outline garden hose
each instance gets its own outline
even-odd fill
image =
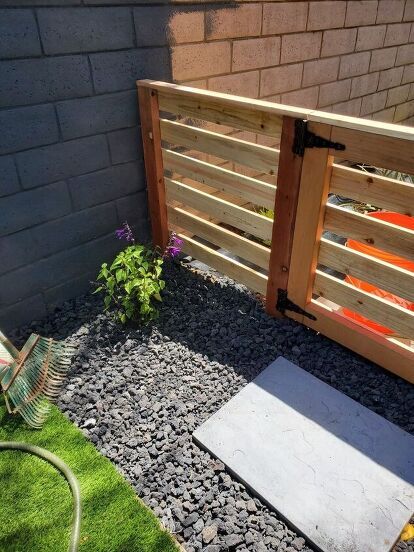
[[[68,550],[68,552],[77,552],[79,543],[81,518],[81,510],[80,487],[77,479],[70,468],[58,457],[47,450],[33,445],[22,442],[4,441],[0,441],[0,451],[5,450],[18,450],[32,454],[48,462],[61,472],[68,482],[73,496],[74,504],[74,512],[71,535]]]

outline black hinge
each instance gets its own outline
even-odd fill
[[[307,312],[303,309],[291,301],[288,297],[287,290],[279,288],[278,291],[278,295],[277,300],[276,309],[284,315],[286,310],[294,312],[302,315],[307,317],[312,320],[317,320],[315,316]]]
[[[295,154],[302,156],[304,155],[305,148],[329,148],[342,151],[345,150],[345,145],[337,142],[333,142],[317,135],[307,129],[308,124],[307,121],[297,119],[295,122],[295,133],[294,142],[292,150]]]

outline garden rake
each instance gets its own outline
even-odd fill
[[[30,426],[40,428],[48,416],[50,409],[50,401],[56,400],[64,378],[70,365],[70,360],[73,353],[73,348],[49,338],[45,338],[33,333],[19,352],[0,330],[0,380],[5,399],[7,410],[11,413],[19,413]]]

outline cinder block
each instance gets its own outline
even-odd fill
[[[254,98],[257,98],[259,93],[259,71],[249,71],[249,72],[233,74],[210,78],[208,82],[209,90]]]
[[[66,183],[62,182],[58,182],[38,189],[14,194],[0,199],[0,211],[2,215],[0,218],[0,235],[6,235],[44,222],[50,220],[61,217],[69,213],[71,209],[71,202]]]
[[[172,14],[171,6],[140,6],[133,9],[137,46],[164,46],[168,44],[167,29],[170,18]]]
[[[304,33],[285,35],[282,38],[281,63],[288,63],[310,59],[319,57],[321,47],[322,33],[320,32],[311,32],[309,33]]]
[[[264,97],[300,88],[303,69],[303,64],[296,64],[292,65],[282,66],[262,70],[261,74],[260,91],[260,96]]]
[[[403,19],[405,21],[414,21],[414,3],[410,1],[407,1],[405,7],[405,9]]]
[[[410,100],[414,99],[414,84],[410,84],[410,88],[408,96],[408,100]]]
[[[368,114],[382,110],[385,106],[387,97],[387,91],[383,91],[381,92],[377,92],[373,94],[362,97],[362,102],[360,114],[362,118],[363,117]]]
[[[374,24],[376,20],[378,4],[378,0],[352,0],[347,3],[347,10],[345,24],[346,27],[353,27],[357,26]]]
[[[406,65],[404,68],[403,76],[402,80],[402,84],[414,82],[414,64],[410,64],[412,65]]]
[[[7,106],[24,105],[92,95],[92,83],[87,58],[83,56],[63,56],[61,57],[47,57],[36,59],[17,60],[0,62],[0,105]]]
[[[121,7],[113,8],[49,8],[37,10],[40,31],[43,45],[46,55],[109,50],[114,50],[122,48],[134,48],[134,32],[130,9]]]
[[[141,136],[141,127],[134,127],[132,128],[118,130],[107,135],[108,137],[110,152],[112,164],[126,163],[126,162],[143,159],[143,150]]]
[[[392,88],[400,85],[401,83],[403,72],[404,67],[394,67],[396,68],[389,69],[381,72],[379,81],[378,90],[379,91],[389,88]]]
[[[12,156],[8,155],[9,156],[0,156],[0,197],[12,194],[20,190],[19,181],[16,169],[15,163]]]
[[[392,46],[404,44],[408,42],[410,34],[411,27],[411,23],[398,23],[398,24],[387,25],[387,30],[385,38],[384,46]]]
[[[410,64],[414,62],[414,44],[408,44],[398,47],[396,62],[395,64],[398,66],[401,65],[405,65]]]
[[[384,122],[388,122],[392,123],[394,120],[395,107],[390,107],[388,108],[372,114],[372,119],[375,120]]]
[[[332,58],[322,59],[314,61],[305,62],[304,67],[302,86],[307,86],[329,82],[336,80],[338,74],[340,58],[338,57],[334,57]]]
[[[344,26],[346,7],[346,2],[335,0],[333,1],[316,1],[309,2],[309,10],[307,30],[312,30],[331,29]]]
[[[45,290],[43,294],[48,312],[52,313],[61,306],[63,302],[79,297],[90,292],[94,289],[92,282],[96,282],[97,270],[95,269],[63,283],[54,287]]]
[[[192,42],[199,42],[204,40],[205,27],[204,24],[204,11],[196,9],[192,11],[178,9],[173,11],[169,19],[167,33],[170,44],[176,44]]]
[[[172,48],[172,55],[171,59],[172,67],[172,76],[173,80],[181,80],[196,79],[202,77],[230,72],[231,58],[231,50],[229,42],[213,42],[211,43],[204,43],[188,45],[183,45]]]
[[[0,110],[0,154],[9,153],[25,149],[53,143],[57,141],[59,137],[59,133],[57,124],[55,111],[53,105],[40,105],[32,107],[23,107],[15,109]]]
[[[20,153],[16,155],[18,169],[23,187],[29,188],[97,170],[107,166],[109,162],[108,149],[105,136],[99,135],[56,144]]]
[[[127,91],[108,95],[100,95],[89,98],[70,100],[57,104],[57,112],[60,123],[62,134],[64,140],[100,133],[117,129],[136,125],[138,121],[138,115],[137,96],[135,91]]]
[[[319,89],[318,85],[313,87],[298,90],[291,92],[283,93],[281,97],[281,103],[304,108],[313,109],[317,108],[318,100]]]
[[[404,103],[407,99],[409,94],[410,88],[410,84],[404,84],[406,85],[399,86],[395,88],[388,90],[388,94],[386,104],[387,107],[397,105],[395,104],[400,104]]]
[[[281,41],[280,37],[268,37],[264,38],[257,38],[235,41],[233,43],[232,71],[240,71],[272,66],[278,65],[280,60],[280,47]]]
[[[358,117],[360,114],[361,102],[361,98],[358,98],[337,104],[332,106],[332,112],[340,114],[349,116]]]
[[[353,52],[355,46],[357,34],[357,29],[338,29],[336,30],[329,30],[324,32],[323,37],[321,55],[323,57],[327,57]]]
[[[263,27],[262,34],[283,34],[293,32],[305,31],[307,22],[307,2],[278,2],[274,3],[263,3]]]
[[[141,191],[141,192],[121,198],[116,201],[116,205],[118,214],[118,219],[121,223],[125,221],[132,225],[143,222],[147,223],[149,215],[147,197],[146,191]]]
[[[319,95],[319,107],[323,107],[341,102],[350,98],[350,94],[352,78],[346,80],[337,81],[330,83],[321,85]]]
[[[41,55],[41,48],[34,13],[30,10],[22,10],[16,9],[12,10],[0,9],[0,56],[3,58],[12,58],[28,56],[28,57]]]
[[[388,23],[399,22],[402,20],[404,11],[405,0],[379,0],[377,17],[376,24],[384,23]]]
[[[138,79],[148,78],[162,80],[171,80],[168,51],[166,47],[161,48],[143,48],[123,51],[91,54],[90,58],[96,93],[114,92],[120,90],[135,89],[135,81]]]
[[[396,46],[391,48],[381,49],[372,51],[371,56],[370,68],[368,69],[371,71],[377,71],[387,69],[393,67],[395,63],[397,52]]]
[[[346,78],[361,75],[368,72],[370,61],[370,52],[362,52],[360,53],[350,54],[342,57],[340,64],[339,78]]]
[[[116,165],[107,169],[84,175],[69,180],[69,187],[73,203],[75,209],[79,210],[96,205],[117,199],[126,195],[131,194],[144,189],[145,184],[143,164],[134,162],[120,165]]]
[[[402,122],[411,117],[414,115],[414,100],[410,101],[396,106],[395,110],[394,121],[398,123]]]
[[[76,246],[114,231],[117,226],[117,213],[115,203],[112,202],[71,214],[53,221],[48,222],[0,238],[0,249],[3,253],[0,265],[0,274],[2,274],[64,250]]]
[[[25,324],[29,324],[36,320],[40,320],[46,316],[46,309],[44,300],[42,294],[38,294],[32,297],[25,298],[25,300],[4,308],[0,307],[0,326],[4,331],[9,332],[10,330],[18,328]]]
[[[351,93],[350,97],[353,98],[363,96],[369,94],[374,93],[377,89],[379,78],[379,72],[371,73],[357,77],[353,78],[351,88]]]
[[[262,11],[261,5],[258,3],[256,4],[240,4],[227,8],[211,9],[207,9],[206,13],[205,26],[206,36],[207,40],[255,36],[260,36]]]
[[[380,48],[383,47],[386,30],[386,25],[377,25],[373,26],[360,27],[358,30],[358,35],[356,45],[356,51],[369,50]]]

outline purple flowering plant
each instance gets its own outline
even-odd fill
[[[146,323],[155,318],[158,314],[157,304],[162,300],[161,293],[165,286],[165,282],[162,277],[163,265],[166,259],[176,257],[180,252],[183,242],[173,231],[170,236],[169,241],[164,251],[137,243],[132,230],[126,221],[115,233],[117,238],[127,242],[128,246],[117,255],[111,265],[103,263],[97,277],[98,286],[94,293],[100,292],[104,293],[104,299],[105,311],[114,306],[116,318],[124,324],[128,321]]]

